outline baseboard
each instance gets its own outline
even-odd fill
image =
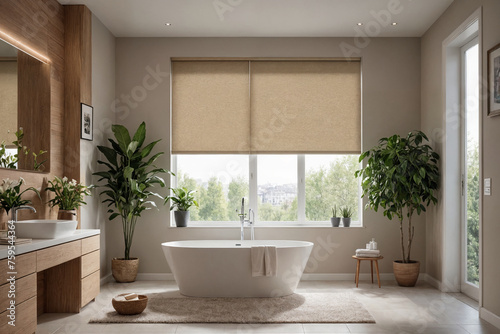
[[[138,273],[137,278],[137,280],[148,281],[166,281],[164,280],[173,281],[174,277],[172,273]]]
[[[112,273],[108,274],[100,279],[100,284],[101,286],[112,281],[112,274],[110,274]]]
[[[494,326],[500,329],[500,317],[497,315],[488,310],[483,307],[480,307],[479,312],[479,314],[480,318],[488,322]]]
[[[327,274],[323,273],[303,273],[301,280],[306,281],[349,281],[354,279],[354,274],[352,273]],[[150,281],[156,281],[167,280],[171,281],[175,279],[174,278],[172,273],[138,273],[137,280]],[[380,276],[381,281],[394,281],[394,273],[381,273]],[[360,280],[366,281],[367,280],[371,280],[371,274],[367,273],[361,273],[360,276]],[[427,281],[427,274],[423,273],[419,275],[419,281]]]
[[[424,274],[425,276],[425,281],[435,288],[441,291],[442,291],[442,285],[441,281],[438,280],[428,274]]]

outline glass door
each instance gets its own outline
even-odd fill
[[[479,131],[480,110],[479,87],[479,51],[477,37],[462,47],[462,103],[463,107],[462,128],[462,262],[462,270],[461,289],[463,293],[476,300],[479,298],[479,250],[480,186]]]

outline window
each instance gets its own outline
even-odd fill
[[[361,72],[360,59],[302,59],[298,58],[270,59],[194,59],[172,59],[172,98],[171,123],[173,170],[177,176],[172,185],[196,189],[201,208],[191,212],[191,220],[200,224],[236,224],[242,196],[248,198],[247,207],[254,209],[256,221],[270,225],[330,225],[331,207],[349,206],[354,212],[352,226],[361,225],[359,181],[354,178],[354,171],[359,169],[358,156],[361,150]]]
[[[246,197],[246,207],[254,209],[257,224],[271,226],[329,226],[332,206],[350,206],[354,212],[351,226],[361,226],[361,204],[359,180],[353,177],[355,170],[359,169],[358,155],[217,155],[173,155],[173,170],[176,174],[173,186],[181,186],[196,190],[196,195],[200,208],[191,210],[191,225],[212,226],[237,225],[239,221],[237,210],[241,207],[241,198]],[[254,176],[257,182],[249,182]]]
[[[332,214],[332,206],[336,205],[338,209],[343,206],[347,206],[352,208],[353,212],[352,222],[360,222],[361,203],[360,181],[354,177],[354,172],[360,168],[359,155],[309,155],[305,157],[305,195],[306,199],[305,208],[305,213],[307,221],[328,221]],[[340,217],[340,212],[336,214]]]
[[[297,183],[297,155],[257,155],[257,182],[258,208],[256,215],[259,221],[278,222],[293,222],[297,221],[298,190]]]

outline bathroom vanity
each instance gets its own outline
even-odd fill
[[[16,246],[15,269],[8,267],[13,264],[8,262],[8,246],[0,246],[0,312],[0,333],[35,333],[38,315],[45,313],[77,313],[97,296],[100,290],[100,230],[77,230],[73,235],[55,239],[35,239],[30,243]],[[11,304],[15,304],[15,327],[9,325],[9,315]],[[9,279],[15,277],[15,285],[11,284]],[[15,290],[15,297],[11,294]]]

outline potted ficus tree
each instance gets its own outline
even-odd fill
[[[415,213],[419,214],[426,211],[426,206],[437,203],[437,198],[433,195],[439,186],[439,172],[438,165],[439,155],[427,144],[423,144],[424,140],[428,142],[427,136],[422,131],[415,131],[409,133],[405,138],[398,135],[380,139],[379,145],[363,153],[359,158],[360,162],[366,158],[368,159],[366,166],[355,173],[356,177],[362,177],[363,197],[367,197],[367,206],[376,211],[381,207],[384,211],[383,214],[391,220],[397,217],[400,228],[402,259],[393,262],[394,273],[399,286],[414,286],[418,278],[420,267],[420,262],[411,259],[411,252],[414,235],[414,227],[411,219]],[[406,238],[405,233],[405,221],[406,223]]]
[[[171,203],[170,209],[171,211],[175,209],[174,214],[177,227],[186,227],[189,221],[189,209],[193,206],[198,207],[198,203],[194,197],[195,190],[189,190],[183,186],[179,188],[171,188],[173,195],[165,198],[164,204],[166,204],[170,199]]]
[[[157,153],[149,157],[158,140],[145,145],[146,131],[146,126],[143,121],[132,138],[125,126],[117,125],[112,125],[112,129],[115,139],[108,139],[112,147],[98,146],[99,150],[103,153],[107,161],[97,161],[108,169],[93,174],[100,177],[98,182],[105,181],[101,186],[106,189],[99,193],[107,198],[102,203],[108,203],[109,221],[118,217],[121,219],[125,246],[123,258],[113,258],[112,263],[112,274],[117,282],[131,282],[135,281],[138,269],[139,259],[131,257],[130,253],[135,229],[137,221],[143,211],[157,206],[152,200],[152,196],[165,200],[162,196],[152,191],[155,184],[165,188],[165,181],[158,175],[171,172],[165,169],[156,167],[154,163],[164,152]]]

